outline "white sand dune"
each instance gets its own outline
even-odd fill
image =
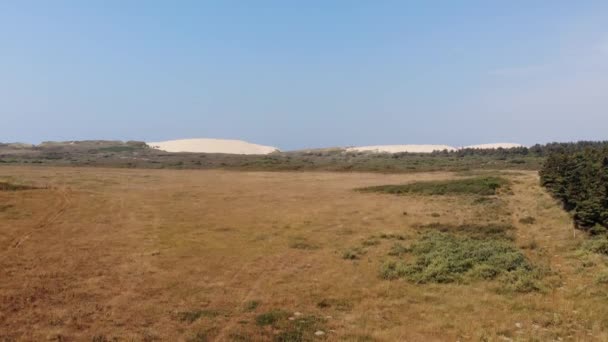
[[[204,153],[248,154],[246,155],[257,154],[268,154],[279,150],[275,147],[259,145],[238,140],[216,139],[210,139],[203,138],[199,139],[189,139],[173,140],[158,142],[146,142],[152,148],[168,152],[181,152]]]
[[[430,153],[434,151],[441,151],[445,150],[452,151],[457,149],[453,147],[446,145],[376,145],[374,146],[350,147],[345,150],[348,152],[365,152],[388,153],[398,153],[402,152],[417,153]]]
[[[352,147],[346,148],[346,152],[361,152],[384,153],[398,153],[402,152],[417,153],[430,153],[436,151],[441,151],[445,150],[452,151],[469,148],[472,149],[492,149],[503,148],[505,149],[517,147],[521,147],[524,145],[513,143],[493,143],[489,144],[472,145],[463,147],[454,147],[447,145],[382,145],[368,146]]]
[[[523,145],[515,143],[493,143],[491,144],[486,144],[472,145],[463,147],[463,148],[474,149],[493,149],[502,148],[506,149],[518,147],[523,147]]]

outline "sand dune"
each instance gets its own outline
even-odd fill
[[[417,153],[430,153],[434,151],[438,151],[447,150],[452,151],[457,149],[453,147],[446,145],[376,145],[374,146],[368,146],[352,147],[345,149],[349,152],[361,152],[394,153],[404,152]]]
[[[182,139],[178,140],[174,140],[158,142],[148,142],[147,144],[152,148],[168,152],[181,152],[204,153],[248,154],[268,154],[279,150],[275,147],[259,145],[238,140],[216,139]]]
[[[434,151],[444,151],[442,150],[454,151],[467,148],[476,149],[488,149],[505,148],[505,149],[517,147],[521,147],[524,145],[513,143],[493,143],[489,144],[472,145],[463,147],[455,147],[447,145],[380,145],[368,146],[350,147],[345,150],[348,152],[361,152],[384,153],[398,153],[402,152],[417,153],[430,153]]]

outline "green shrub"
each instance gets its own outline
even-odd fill
[[[596,283],[601,284],[608,284],[608,271],[602,271],[596,278]]]
[[[538,286],[533,286],[528,280],[537,279],[529,275],[535,270],[522,253],[507,240],[503,239],[479,239],[436,231],[431,231],[425,233],[411,248],[412,254],[417,258],[411,263],[405,263],[401,261],[387,261],[381,266],[380,276],[385,279],[403,278],[416,283],[447,283],[463,281],[474,279],[494,279],[504,275],[506,281],[522,292],[526,290],[536,290]]]
[[[605,255],[608,255],[608,237],[606,236],[598,236],[585,241],[582,246],[582,249],[588,251]]]
[[[471,194],[487,196],[496,194],[498,189],[506,187],[509,183],[506,179],[498,177],[477,177],[455,180],[439,181],[419,182],[401,185],[387,185],[367,187],[358,189],[363,192],[376,192],[400,195],[411,194],[409,193],[428,195],[458,195]]]
[[[390,250],[388,254],[391,256],[395,256],[399,257],[409,252],[409,249],[401,244],[397,242],[395,243],[394,243]]]

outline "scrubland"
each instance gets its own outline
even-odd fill
[[[608,340],[608,247],[573,229],[572,219],[540,185],[536,171],[512,171],[423,172],[402,174],[307,172],[257,172],[210,170],[171,170],[6,166],[0,168],[0,340],[113,341],[271,341],[495,341]]]

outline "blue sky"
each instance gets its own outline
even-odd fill
[[[195,137],[236,138],[287,149],[329,146],[423,143],[461,145],[502,141],[525,143],[608,138],[608,1],[343,1],[26,1],[0,1],[0,141],[39,142],[45,140],[112,139],[153,141]]]

